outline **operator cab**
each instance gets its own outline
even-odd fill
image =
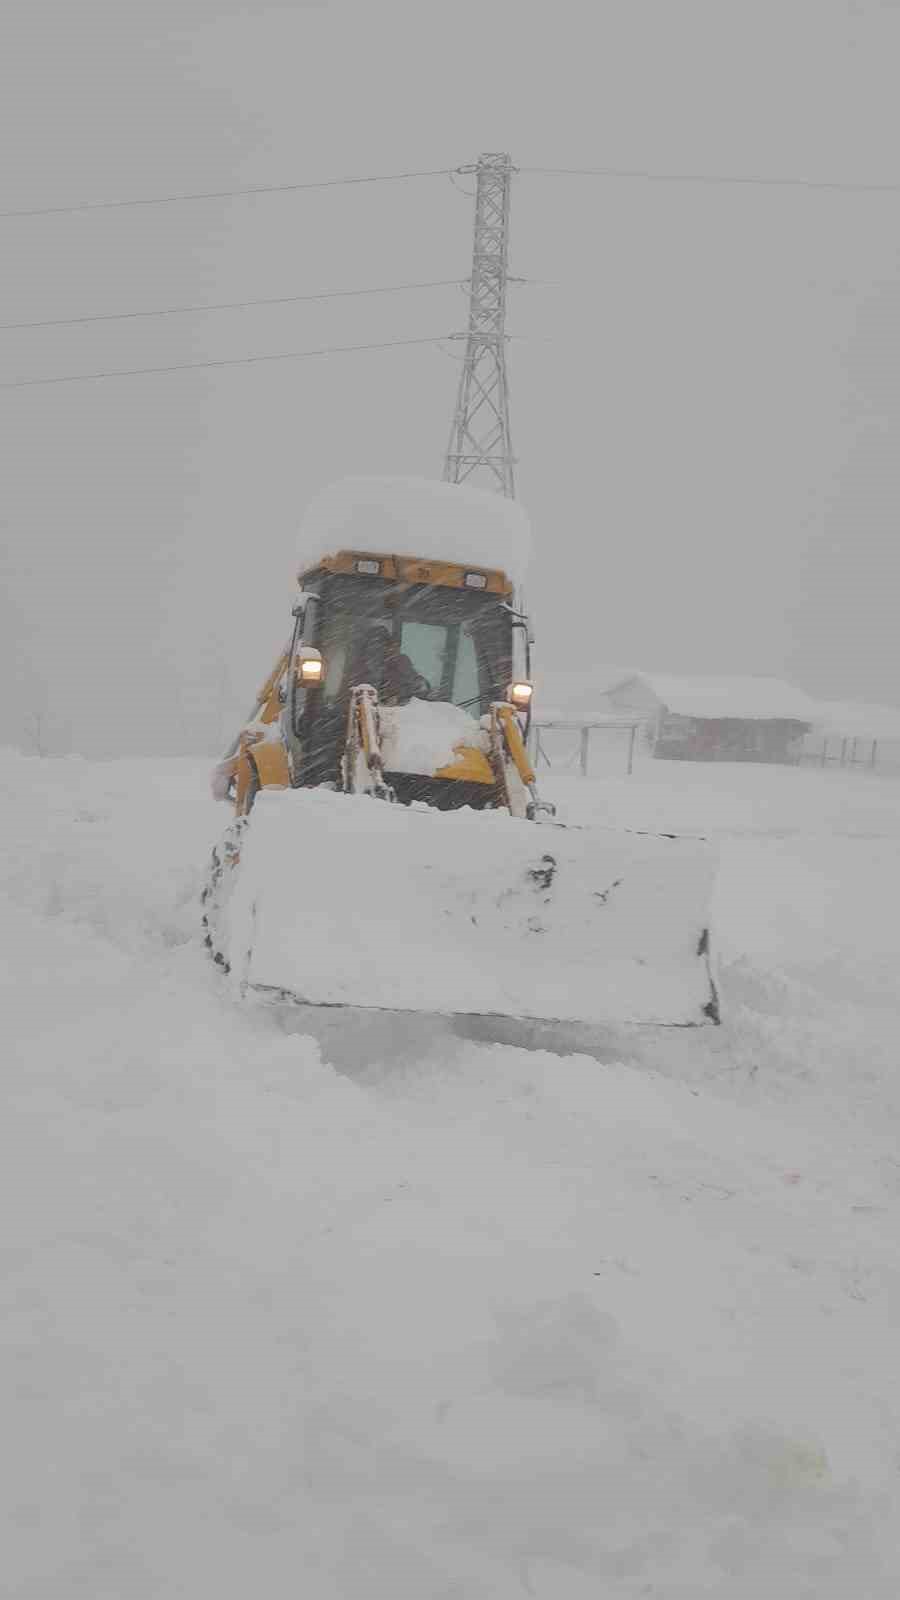
[[[457,707],[477,725],[494,701],[505,700],[513,671],[515,627],[523,622],[513,611],[511,586],[503,573],[399,557],[343,552],[300,574],[304,600],[303,643],[320,651],[323,662],[321,684],[307,691],[294,731],[302,751],[298,781],[304,786],[337,781],[352,689],[365,682],[373,685],[383,707],[439,702]],[[439,778],[390,775],[401,797],[430,799],[433,786],[447,787]],[[456,804],[485,803],[483,785],[453,783]]]

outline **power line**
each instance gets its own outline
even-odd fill
[[[74,214],[91,211],[155,206],[306,191],[444,176],[452,179],[470,168],[448,167],[290,183],[249,186],[237,189],[172,194],[161,196],[80,202],[46,207],[0,210],[0,220],[33,218],[41,216]],[[663,172],[647,169],[615,168],[578,168],[520,167],[515,172],[528,175],[592,177],[614,180],[637,180],[661,183],[799,188],[813,190],[868,193],[900,193],[900,183],[871,183],[753,175]]]
[[[745,186],[795,188],[843,192],[876,193],[900,193],[900,183],[865,183],[754,175],[661,172],[652,170],[607,168],[577,169],[523,167],[516,170],[521,173],[530,175],[592,177],[615,180],[638,180],[658,183],[689,184],[715,186]]]
[[[8,210],[0,212],[0,219],[24,218],[102,210],[165,205],[180,203],[322,189],[344,186],[394,182],[437,176],[447,176],[457,169],[438,169],[358,176],[303,182],[253,186],[230,190],[172,194],[157,197],[91,201],[37,208]]]
[[[118,321],[141,318],[150,318],[306,302],[394,293],[459,285],[460,279],[449,279],[319,292],[268,298],[259,298],[228,302],[190,305],[112,313],[104,313],[65,318],[58,318],[0,324],[0,331],[6,331]]]
[[[88,373],[0,382],[0,389],[15,389],[28,386],[38,386],[177,372],[207,368],[218,368],[247,365],[275,361],[307,359],[335,354],[380,350],[404,346],[435,344],[453,335],[439,334],[434,336],[410,338],[349,346],[334,346],[237,358],[229,358],[134,369],[117,369]]]

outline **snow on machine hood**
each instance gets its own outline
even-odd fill
[[[452,764],[455,759],[455,747],[462,745],[488,752],[487,734],[463,709],[446,702],[435,702],[413,699],[405,705],[382,708],[382,747],[386,771],[430,775]]]

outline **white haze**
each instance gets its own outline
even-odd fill
[[[530,590],[545,662],[577,675],[597,661],[622,661],[673,672],[776,673],[821,696],[900,700],[896,536],[900,416],[900,196],[784,188],[704,187],[522,175],[512,197],[512,271],[554,285],[512,291],[510,366],[520,494],[534,518],[538,556]],[[2,210],[456,165],[504,149],[520,167],[639,167],[892,183],[898,179],[900,9],[871,0],[606,0],[601,4],[243,4],[214,0],[7,0],[1,19]],[[0,392],[3,437],[0,740],[91,754],[215,749],[248,706],[287,626],[296,527],[304,505],[324,482],[347,473],[440,474],[457,376],[454,347],[423,346],[376,353]],[[2,221],[3,323],[467,275],[472,202],[444,177],[275,196]],[[465,298],[453,287],[396,296],[1,334],[3,381],[439,334],[464,326]]]

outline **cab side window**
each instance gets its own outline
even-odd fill
[[[476,719],[480,713],[480,692],[479,669],[474,640],[470,632],[462,627],[459,631],[458,645],[451,698],[454,704],[465,707]]]

